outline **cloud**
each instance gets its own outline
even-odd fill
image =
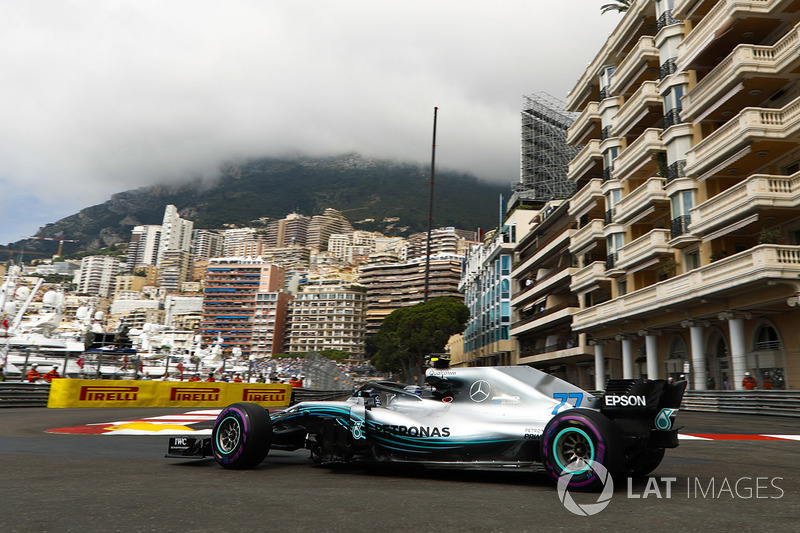
[[[210,1],[183,0],[94,2],[79,0],[6,2],[0,10],[0,66],[4,74],[0,101],[0,242],[17,240],[18,224],[29,223],[28,235],[41,225],[105,200],[114,192],[200,174],[211,176],[223,160],[301,152],[319,156],[354,151],[373,157],[429,162],[434,105],[439,107],[436,165],[467,171],[489,180],[510,183],[519,177],[519,114],[523,95],[543,91],[563,100],[620,16],[600,15],[600,2],[589,0],[531,1],[411,0],[400,3],[376,0]],[[20,217],[17,202],[32,201],[36,211]]]

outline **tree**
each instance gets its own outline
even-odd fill
[[[601,13],[604,13],[614,11],[622,13],[627,12],[631,6],[633,0],[614,0],[615,3],[610,4],[606,4],[601,7]]]
[[[421,366],[427,354],[442,352],[451,335],[462,332],[469,317],[469,310],[459,299],[451,297],[439,297],[413,306],[397,309],[384,319],[378,331],[370,341],[376,349],[371,362],[381,371],[393,372],[404,371],[416,366]]]
[[[341,350],[331,349],[324,349],[317,352],[322,356],[328,359],[335,361],[341,361],[350,358],[351,356],[350,352]]]

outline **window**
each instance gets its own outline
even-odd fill
[[[686,271],[692,270],[700,267],[700,255],[699,250],[696,249],[685,253],[685,263]]]
[[[693,205],[693,191],[689,190],[681,191],[677,194],[671,197],[672,215],[673,219],[683,215],[689,215]]]

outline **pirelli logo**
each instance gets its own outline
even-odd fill
[[[270,388],[248,389],[243,389],[242,401],[253,402],[287,402],[287,390],[284,388]]]
[[[209,402],[216,402],[220,400],[220,388],[216,387],[173,387],[170,391],[170,401]]]
[[[138,396],[139,387],[129,386],[82,386],[79,397],[79,401],[110,402],[114,401],[125,402],[136,401]]]

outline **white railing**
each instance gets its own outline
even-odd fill
[[[719,0],[678,46],[679,58],[677,64],[679,70],[685,70],[685,60],[695,57],[700,48],[706,46],[712,42],[718,29],[740,17],[742,13],[769,13],[773,7],[783,2],[785,0]]]
[[[638,164],[644,160],[649,161],[649,156],[657,152],[665,152],[666,148],[661,139],[661,130],[653,128],[649,128],[642,133],[635,141],[626,147],[614,161],[614,168],[613,175],[615,179],[626,179],[631,172],[638,168]]]
[[[660,115],[661,112],[662,100],[658,90],[658,83],[654,81],[645,81],[639,87],[634,94],[631,95],[619,109],[615,116],[611,132],[611,136],[619,136],[628,130],[634,121],[640,119],[644,108],[651,106],[658,106]],[[651,125],[658,121],[652,120]]]
[[[573,253],[578,251],[592,243],[592,242],[605,239],[604,228],[604,220],[594,219],[585,226],[577,230],[575,230],[571,237],[569,249]]]
[[[592,201],[602,199],[603,195],[601,190],[602,186],[602,179],[596,178],[591,180],[574,195],[570,200],[569,211],[569,215],[572,216],[579,212]]]
[[[800,172],[790,176],[755,175],[700,204],[691,210],[692,223],[691,227],[693,232],[701,234],[711,229],[741,217],[743,213],[757,209],[761,205],[774,208],[793,208],[800,205]]]
[[[800,24],[794,27],[791,31],[772,46],[762,46],[743,44],[736,47],[729,55],[701,80],[682,98],[683,106],[682,117],[686,119],[694,116],[707,107],[708,102],[716,98],[720,92],[725,91],[731,81],[737,82],[743,79],[745,73],[752,72],[762,75],[766,75],[778,73],[797,60],[800,55]]]
[[[591,139],[568,165],[568,170],[567,179],[575,181],[582,177],[594,160],[602,160],[602,153],[600,149],[600,141],[596,139]]]
[[[659,61],[659,51],[655,44],[654,37],[645,35],[640,38],[636,45],[624,58],[619,64],[610,78],[610,90],[612,94],[620,94],[623,86],[627,85],[629,78],[637,73],[648,60]]]
[[[618,251],[617,261],[615,267],[620,269],[624,269],[634,264],[655,256],[655,255],[668,253],[670,249],[668,242],[670,238],[670,231],[665,229],[653,229],[653,230],[620,248]]]
[[[616,216],[615,221],[621,223],[625,222],[647,207],[657,202],[669,202],[665,187],[666,182],[665,178],[654,177],[649,179],[643,184],[627,195],[619,201],[616,207]]]
[[[607,281],[610,279],[605,275],[606,269],[606,265],[604,261],[595,261],[573,273],[570,288],[573,293],[578,291],[582,288],[589,286],[599,281]]]
[[[741,145],[755,138],[771,138],[784,139],[789,135],[800,129],[800,96],[781,109],[759,108],[746,108],[723,126],[712,133],[687,152],[687,162],[685,170],[687,174],[696,174],[700,172],[706,167],[717,161],[719,154],[728,152],[731,147]]]
[[[746,284],[777,279],[797,280],[800,275],[800,246],[782,245],[760,245],[734,255],[614,299],[580,311],[573,316],[573,328],[579,330],[621,319],[629,319],[638,315],[667,307],[680,305],[690,300],[711,296],[721,291],[737,288],[743,288]]]
[[[601,122],[601,117],[598,102],[589,102],[572,125],[567,129],[566,143],[571,144],[576,143],[576,138],[580,136],[583,132],[590,124],[592,122]]]

